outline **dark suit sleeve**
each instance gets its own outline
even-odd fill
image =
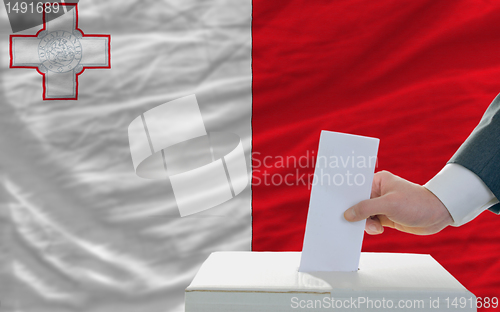
[[[500,93],[490,105],[478,125],[467,139],[458,150],[448,163],[455,163],[461,165],[475,173],[488,187],[497,198],[500,199]],[[500,212],[500,203],[489,208],[489,210],[499,214]]]

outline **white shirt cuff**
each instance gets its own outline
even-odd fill
[[[471,171],[460,165],[456,164],[447,164],[441,171],[423,186],[439,198],[448,210],[454,221],[453,226],[460,226],[470,221],[476,217],[482,212],[493,205],[499,202],[490,190],[478,176]]]

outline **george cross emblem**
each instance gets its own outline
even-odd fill
[[[10,68],[29,68],[36,69],[42,76],[43,100],[78,100],[78,77],[87,69],[110,69],[110,35],[88,35],[78,28],[78,3],[59,3],[63,6],[75,6],[69,11],[61,16],[46,22],[48,13],[42,12],[43,26],[35,35],[10,35]]]

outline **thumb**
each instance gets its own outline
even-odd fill
[[[359,221],[366,219],[371,216],[382,214],[386,215],[389,211],[390,208],[388,195],[379,197],[362,201],[346,210],[344,213],[344,218],[348,221],[352,222]]]

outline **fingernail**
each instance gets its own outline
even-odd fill
[[[379,231],[376,225],[374,224],[370,224],[368,228],[369,228],[371,232],[378,233]]]
[[[347,213],[348,220],[354,220],[356,218],[356,214],[354,209],[349,209]]]

